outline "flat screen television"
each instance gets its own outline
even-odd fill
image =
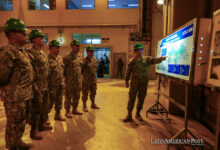
[[[157,57],[166,56],[167,56],[167,59],[161,63],[156,65],[156,73],[157,73],[169,76],[187,81],[190,81],[190,77],[192,72],[192,63],[194,50],[195,46],[196,26],[197,19],[193,19],[193,20],[182,26],[175,31],[171,34],[165,37],[158,42],[157,53]]]

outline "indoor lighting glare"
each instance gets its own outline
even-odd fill
[[[114,1],[116,0],[107,0],[110,2]]]
[[[92,44],[101,44],[101,40],[99,39],[92,39]]]
[[[65,40],[64,37],[60,36],[59,38],[58,36],[58,40],[62,46],[63,43],[64,45]]]
[[[164,0],[159,0],[156,2],[160,5],[164,4]]]
[[[82,7],[93,7],[93,5],[82,5]]]
[[[86,39],[86,43],[91,43],[91,39]]]
[[[46,4],[43,5],[43,6],[49,9],[49,6]]]
[[[128,6],[132,7],[137,6],[139,5],[137,4],[128,4]]]
[[[115,7],[117,5],[107,5],[110,7]]]
[[[101,42],[101,40],[99,39],[91,39],[93,40],[89,39],[86,39],[86,43],[91,43],[92,41],[92,44],[100,44]]]

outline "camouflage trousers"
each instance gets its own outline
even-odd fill
[[[48,93],[47,91],[38,91],[40,92],[35,92],[34,95],[34,99],[31,100],[30,113],[30,118],[31,130],[35,131],[36,130],[38,126],[42,126],[44,122],[48,119],[49,108],[49,104]]]
[[[50,104],[48,92],[47,90],[43,91],[40,91],[38,97],[39,95],[39,104],[40,104],[39,106],[43,105],[42,106],[40,110],[40,114],[41,116],[39,117],[43,119],[39,121],[43,121],[39,123],[44,123],[47,119],[48,121],[48,115],[50,111]]]
[[[80,97],[81,88],[79,84],[78,86],[76,85],[71,89],[66,89],[65,92],[65,102],[64,104],[66,111],[70,111],[70,108],[72,104],[73,109],[77,109],[79,103]]]
[[[90,92],[90,99],[93,103],[94,102],[97,88],[97,84],[93,82],[88,83],[90,82],[83,82],[82,85],[82,101],[85,102],[87,101],[89,92]]]
[[[60,111],[62,108],[63,91],[63,87],[61,86],[54,88],[54,91],[49,93],[50,105],[50,112],[53,107],[53,106],[55,102],[55,109],[56,111]]]
[[[137,111],[138,112],[140,112],[142,110],[145,97],[146,97],[147,92],[147,88],[148,82],[147,83],[135,84],[131,84],[129,91],[129,96],[128,107],[127,105],[128,112],[130,112],[131,113],[134,107],[135,102],[136,98],[136,96],[138,96]]]
[[[28,114],[27,108],[28,108],[30,104],[30,100],[22,102],[20,102],[12,103],[14,102],[8,103],[4,103],[5,110],[7,121],[6,126],[5,137],[6,143],[6,147],[9,149],[11,149],[19,147],[20,143],[21,143],[23,134],[25,129],[26,121]]]

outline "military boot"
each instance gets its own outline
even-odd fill
[[[123,118],[123,122],[132,122],[133,121],[132,116],[128,115],[124,120]]]
[[[30,137],[35,140],[42,140],[43,138],[41,135],[38,131],[39,130],[31,130],[30,133]]]
[[[93,101],[91,105],[91,108],[94,109],[99,109],[101,108],[97,106],[94,101]]]
[[[138,109],[135,117],[138,121],[143,121],[143,119],[140,114],[140,111]]]
[[[72,113],[74,115],[82,115],[81,111],[80,113],[76,108],[73,108]]]
[[[29,143],[26,143],[22,141],[19,143],[18,150],[29,150],[32,146],[33,148],[33,144]]]
[[[39,131],[43,131],[52,130],[53,129],[51,125],[47,125],[45,122],[43,125],[41,125],[38,127]]]
[[[73,117],[69,110],[67,110],[65,114],[66,117],[68,118],[72,118]]]
[[[83,110],[84,112],[88,112],[88,108],[87,107],[86,102],[83,102]]]
[[[50,121],[48,119],[47,121],[46,119],[45,124],[50,125],[51,125]]]
[[[128,111],[128,114],[126,118],[122,120],[124,121],[122,122],[132,122],[133,121],[132,116],[132,112],[130,111]]]
[[[56,111],[54,119],[55,120],[61,121],[65,121],[65,118],[60,115],[60,111]]]

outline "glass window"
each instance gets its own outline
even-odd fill
[[[108,0],[108,8],[122,8],[123,0]]]
[[[29,10],[52,10],[56,9],[56,0],[28,0],[28,4]]]
[[[91,34],[82,34],[83,42],[81,43],[86,44],[91,44],[92,43],[91,40]]]
[[[95,0],[66,0],[66,9],[94,9],[95,7]]]
[[[95,33],[97,34],[92,34],[92,44],[101,44],[101,34]]]
[[[48,42],[48,34],[44,34],[44,43],[47,44]]]
[[[123,7],[124,8],[138,8],[138,0],[124,0]]]
[[[11,0],[0,0],[0,11],[12,11],[13,9],[13,1]]]
[[[95,4],[94,0],[81,0],[81,9],[94,9],[95,8]]]
[[[79,33],[76,33],[72,34],[72,39],[78,39],[81,45],[82,42],[81,41],[81,34]]]
[[[91,33],[83,33],[85,34],[77,33],[73,33],[72,35],[72,39],[78,39],[81,44],[101,44],[101,34],[97,33],[89,34]]]
[[[138,0],[108,0],[108,8],[112,9],[119,8],[138,8]]]
[[[66,0],[66,9],[80,9],[81,7],[80,8],[81,2],[81,0]]]

